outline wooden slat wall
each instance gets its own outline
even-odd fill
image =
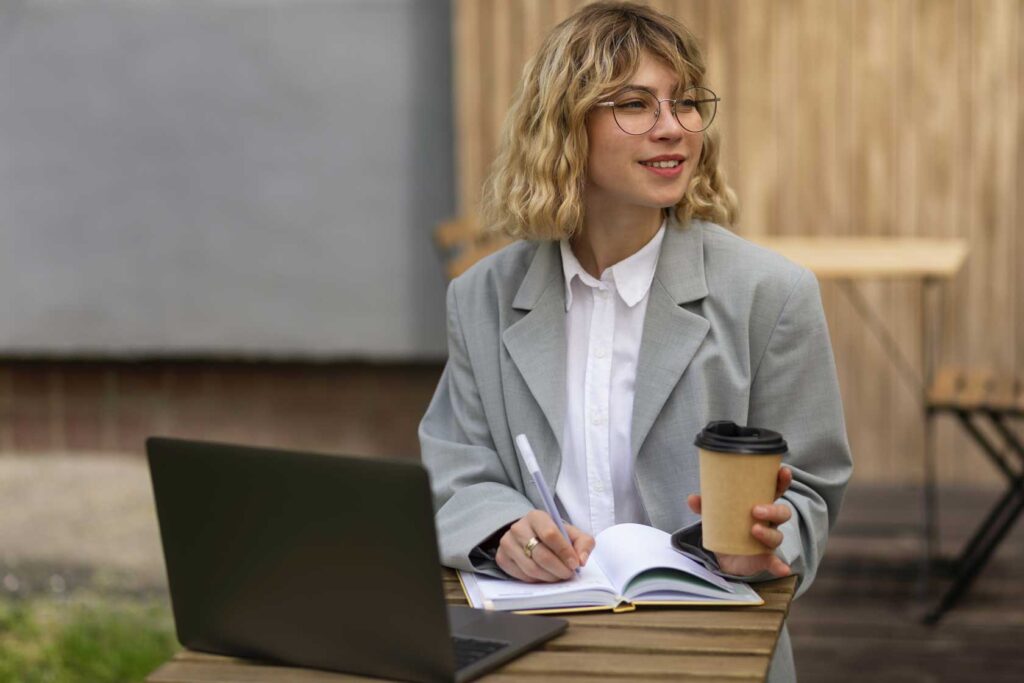
[[[954,236],[968,238],[972,250],[963,273],[951,285],[944,312],[939,363],[985,365],[1024,375],[1024,252],[1018,199],[1024,192],[1024,154],[1021,150],[1024,0],[663,0],[649,3],[682,19],[703,41],[712,84],[724,100],[715,124],[723,130],[725,169],[741,200],[740,234],[799,234]],[[476,215],[480,187],[495,151],[503,117],[525,62],[548,29],[585,2],[577,0],[454,0],[459,208],[461,217]],[[917,395],[899,380],[880,347],[833,284],[825,282],[823,296],[831,327],[859,480],[900,482],[920,479],[921,432]],[[921,361],[920,285],[910,282],[867,282],[861,287],[916,364]],[[998,477],[953,424],[939,424],[939,477],[944,482],[995,482]]]

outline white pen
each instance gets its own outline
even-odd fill
[[[516,446],[541,495],[545,510],[553,519],[559,530],[572,547],[572,542],[563,524],[557,509],[551,492],[544,478],[534,453],[525,434],[520,434],[514,438]],[[580,571],[578,566],[575,571],[578,575]]]

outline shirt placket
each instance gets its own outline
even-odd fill
[[[614,502],[610,466],[609,419],[612,346],[615,322],[615,306],[613,285],[602,280],[601,286],[592,289],[594,304],[589,333],[585,390],[585,409],[587,470],[590,501],[591,525],[595,533],[614,524]]]

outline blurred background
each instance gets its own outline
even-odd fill
[[[142,442],[157,434],[376,456],[418,458],[417,427],[445,360],[444,293],[448,278],[494,247],[474,226],[480,187],[521,68],[550,27],[584,3],[568,0],[4,0],[0,10],[0,500],[0,680],[139,680],[175,649]],[[990,680],[1017,680],[1024,671],[1024,535],[1014,523],[961,601],[936,627],[920,623],[949,585],[946,575],[924,560],[956,556],[1009,486],[1023,496],[1017,457],[999,445],[1009,467],[1000,467],[948,409],[928,390],[929,379],[952,367],[984,380],[970,406],[1011,416],[1024,370],[1024,241],[1021,234],[1024,1],[1014,0],[669,0],[649,3],[683,20],[705,46],[710,85],[723,98],[717,118],[725,170],[742,203],[736,232],[746,237],[933,239],[963,246],[964,261],[945,275],[821,279],[856,467],[844,512],[815,588],[793,606],[790,620],[802,680],[974,680],[982,667]],[[935,490],[932,545],[925,544],[926,490]]]

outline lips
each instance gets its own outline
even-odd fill
[[[686,158],[681,155],[676,154],[674,155],[661,155],[648,159],[637,162],[654,173],[664,177],[674,177],[680,174],[683,168]]]
[[[675,168],[684,162],[680,160],[668,160],[664,161],[641,161],[640,163],[645,166],[660,168]]]
[[[678,154],[669,154],[665,155],[659,155],[639,162],[640,164],[650,168],[656,168],[669,169],[676,168],[682,165],[686,160],[685,156]]]

